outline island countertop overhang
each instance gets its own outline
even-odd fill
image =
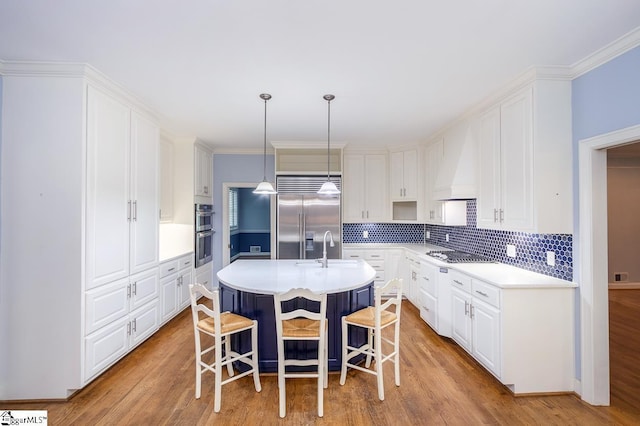
[[[285,292],[293,288],[306,288],[317,293],[339,293],[355,289],[371,283],[375,277],[375,271],[369,264],[362,260],[347,260],[329,259],[329,265],[326,269],[313,260],[237,260],[219,271],[216,276],[220,282],[237,290],[260,294],[275,294]]]

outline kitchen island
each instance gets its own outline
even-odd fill
[[[260,372],[277,372],[277,353],[275,319],[273,295],[287,291],[293,288],[305,288],[318,293],[327,293],[328,344],[329,369],[336,371],[341,368],[341,317],[362,308],[373,304],[373,285],[375,270],[363,260],[345,260],[329,259],[327,268],[322,268],[320,263],[313,260],[239,260],[220,270],[217,274],[220,285],[221,308],[225,311],[230,311],[258,321],[258,348]],[[307,351],[310,357],[316,356],[314,343],[310,342],[301,342],[287,349],[288,357],[304,358]],[[353,330],[349,339],[354,343],[363,343],[366,338],[364,330]],[[250,346],[249,335],[241,335],[232,344],[239,345],[242,352]]]

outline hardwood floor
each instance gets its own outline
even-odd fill
[[[147,341],[67,402],[53,402],[0,404],[0,409],[47,409],[51,425],[175,425],[268,425],[283,424],[376,425],[421,424],[473,425],[480,424],[519,425],[541,424],[548,425],[595,425],[606,424],[629,425],[640,423],[638,370],[633,363],[637,350],[621,349],[620,355],[613,355],[633,335],[637,343],[637,316],[626,318],[626,310],[611,309],[612,315],[622,315],[619,319],[612,318],[613,329],[620,322],[625,328],[620,335],[625,337],[612,345],[613,370],[612,405],[608,407],[592,407],[573,395],[515,397],[452,341],[437,336],[419,317],[418,310],[404,301],[402,316],[401,387],[394,386],[392,363],[385,363],[385,401],[378,401],[374,376],[350,370],[345,386],[339,386],[339,374],[331,374],[325,394],[325,416],[321,419],[317,417],[315,380],[309,379],[287,380],[287,418],[278,418],[278,396],[276,375],[261,375],[262,392],[256,393],[250,376],[222,387],[222,412],[213,413],[213,374],[204,375],[202,399],[194,400],[194,348],[190,311],[186,310]],[[630,367],[633,375],[623,371]]]

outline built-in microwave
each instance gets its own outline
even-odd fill
[[[195,233],[199,232],[208,231],[213,229],[213,205],[205,204],[195,204]]]

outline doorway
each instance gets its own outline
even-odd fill
[[[222,227],[223,267],[239,259],[270,259],[275,258],[275,196],[253,194],[256,183],[223,183]]]
[[[579,228],[578,235],[579,253],[578,262],[580,294],[580,345],[581,379],[579,392],[585,401],[594,405],[610,405],[609,313],[608,278],[608,262],[602,260],[608,259],[607,198],[607,149],[628,144],[640,140],[640,125],[627,128],[579,141]]]

